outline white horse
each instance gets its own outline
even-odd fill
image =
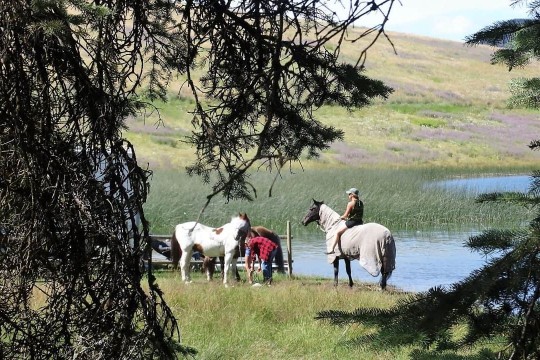
[[[171,241],[171,251],[172,261],[175,268],[176,268],[180,259],[180,265],[182,280],[187,283],[191,283],[190,270],[190,262],[193,252],[197,251],[205,256],[214,257],[224,257],[224,273],[223,282],[227,287],[228,283],[228,274],[230,269],[236,274],[236,263],[233,259],[235,252],[239,246],[239,241],[244,241],[251,227],[250,222],[246,214],[239,214],[239,216],[232,218],[231,222],[224,225],[218,228],[213,228],[193,221],[176,225]]]
[[[355,259],[359,260],[360,264],[367,272],[376,277],[381,274],[380,286],[383,291],[386,287],[388,278],[390,277],[395,267],[396,248],[394,239],[390,231],[382,225],[375,223],[369,223],[355,226],[345,231],[341,238],[341,248],[344,250],[342,255],[336,248],[336,254],[332,254],[328,255],[328,262],[334,265],[334,283],[337,287],[338,280],[339,264],[340,257],[345,261],[346,269],[349,280],[349,286],[352,287],[353,283],[351,275],[350,260]],[[314,221],[320,225],[326,234],[326,240],[327,250],[330,249],[337,230],[344,221],[341,219],[339,214],[326,205],[321,201],[313,200],[313,203],[304,217],[301,223],[305,226]]]

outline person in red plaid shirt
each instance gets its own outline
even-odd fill
[[[253,233],[250,232],[246,245],[246,250],[245,254],[246,258],[245,266],[249,276],[249,282],[252,283],[253,263],[254,265],[255,256],[259,257],[260,265],[259,271],[262,269],[264,281],[267,285],[270,285],[272,281],[272,266],[273,260],[277,252],[278,245],[273,242],[269,239],[261,236],[253,237]]]

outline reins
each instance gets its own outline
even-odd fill
[[[317,227],[317,228],[323,232],[327,233],[326,232],[324,228],[323,230],[323,227],[321,225],[319,220],[316,221]]]

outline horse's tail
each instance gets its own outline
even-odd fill
[[[391,276],[395,267],[396,250],[395,241],[392,234],[388,230],[385,235],[384,248],[382,270],[382,276],[380,285],[383,290],[386,288],[386,282]]]
[[[178,241],[176,237],[176,229],[173,233],[171,240],[171,258],[173,266],[173,270],[178,268],[178,264],[182,254],[182,251]]]

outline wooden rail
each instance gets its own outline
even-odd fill
[[[287,221],[286,228],[286,234],[279,236],[281,240],[285,240],[286,244],[286,256],[284,252],[284,266],[286,270],[289,277],[293,276],[292,275],[292,266],[293,262],[292,253],[292,237],[291,230],[290,221]],[[152,264],[162,266],[167,265],[171,265],[171,261],[167,258],[161,254],[154,250],[152,250]],[[163,241],[170,241],[172,235],[150,235],[151,239]],[[191,266],[194,268],[198,268],[202,267],[202,260],[191,259]],[[239,258],[237,262],[238,269],[243,269],[244,265],[244,258]],[[281,245],[284,249],[284,247],[283,241]]]

